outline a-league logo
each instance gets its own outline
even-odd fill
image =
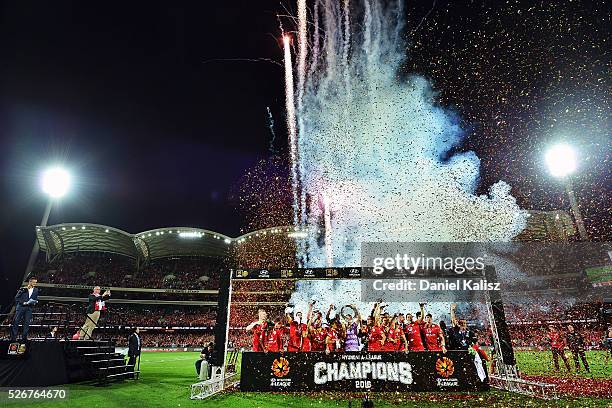
[[[444,357],[437,359],[435,367],[437,372],[443,377],[447,378],[453,374],[454,372],[454,365],[451,359],[445,357]]]
[[[287,359],[283,357],[279,357],[279,358],[274,360],[272,366],[272,371],[273,375],[280,378],[286,376],[289,372],[290,366],[289,368],[289,363]]]

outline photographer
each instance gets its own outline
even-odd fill
[[[212,371],[212,363],[214,347],[214,343],[210,342],[208,345],[203,348],[200,354],[200,359],[196,361],[195,365],[197,374],[198,377],[203,380],[210,378]],[[204,362],[207,375],[204,379],[201,375],[201,369]]]
[[[38,289],[35,287],[37,283],[37,277],[30,277],[28,281],[27,287],[21,288],[18,291],[15,297],[16,309],[15,315],[11,329],[11,341],[15,341],[17,337],[19,324],[23,321],[22,341],[25,342],[29,331],[29,326],[32,319],[32,307],[38,303]]]

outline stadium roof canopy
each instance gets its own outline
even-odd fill
[[[222,257],[228,255],[230,247],[234,243],[238,244],[250,239],[271,234],[285,234],[291,238],[299,238],[306,234],[296,228],[287,226],[270,228],[254,231],[235,238],[209,230],[191,227],[172,227],[155,229],[133,234],[111,227],[102,225],[85,223],[68,223],[36,228],[37,238],[41,250],[45,251],[49,260],[63,254],[85,251],[110,253],[122,255],[140,261],[145,261],[170,257],[195,256],[207,256]]]
[[[102,252],[117,254],[143,261],[176,256],[213,256],[217,257],[227,255],[232,239],[225,235],[208,230],[190,227],[175,227],[154,229],[136,234],[132,234],[112,227],[95,224],[81,223],[70,223],[68,224],[59,224],[46,227],[37,227],[37,238],[40,248],[47,253],[47,257],[51,258],[63,254],[83,251]]]

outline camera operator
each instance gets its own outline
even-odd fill
[[[212,370],[212,363],[214,347],[214,343],[210,342],[208,345],[203,348],[200,354],[200,359],[196,361],[195,366],[198,377],[201,377],[201,367],[204,362],[206,363],[207,371],[207,378],[210,378]]]

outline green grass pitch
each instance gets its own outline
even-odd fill
[[[169,352],[167,353],[143,353],[141,365],[141,378],[136,381],[129,380],[104,387],[77,384],[69,385],[69,400],[62,402],[11,402],[4,404],[8,400],[3,399],[1,405],[9,407],[14,406],[84,408],[98,407],[111,408],[121,408],[134,407],[142,408],[165,407],[246,408],[317,407],[323,408],[336,407],[347,407],[349,399],[353,399],[353,407],[359,407],[359,395],[319,394],[274,394],[227,392],[205,400],[193,401],[189,399],[190,385],[196,381],[194,363],[199,353]],[[566,398],[556,401],[544,401],[515,394],[493,390],[487,393],[473,394],[420,393],[416,394],[405,394],[393,393],[371,394],[377,408],[385,408],[401,406],[408,407],[492,407],[584,407],[612,407],[612,399]],[[549,373],[550,357],[548,353],[542,352],[517,352],[518,365],[524,373],[535,375]],[[608,378],[612,388],[612,360],[608,371],[604,366],[604,352],[589,352],[588,357],[593,369],[592,378]]]

